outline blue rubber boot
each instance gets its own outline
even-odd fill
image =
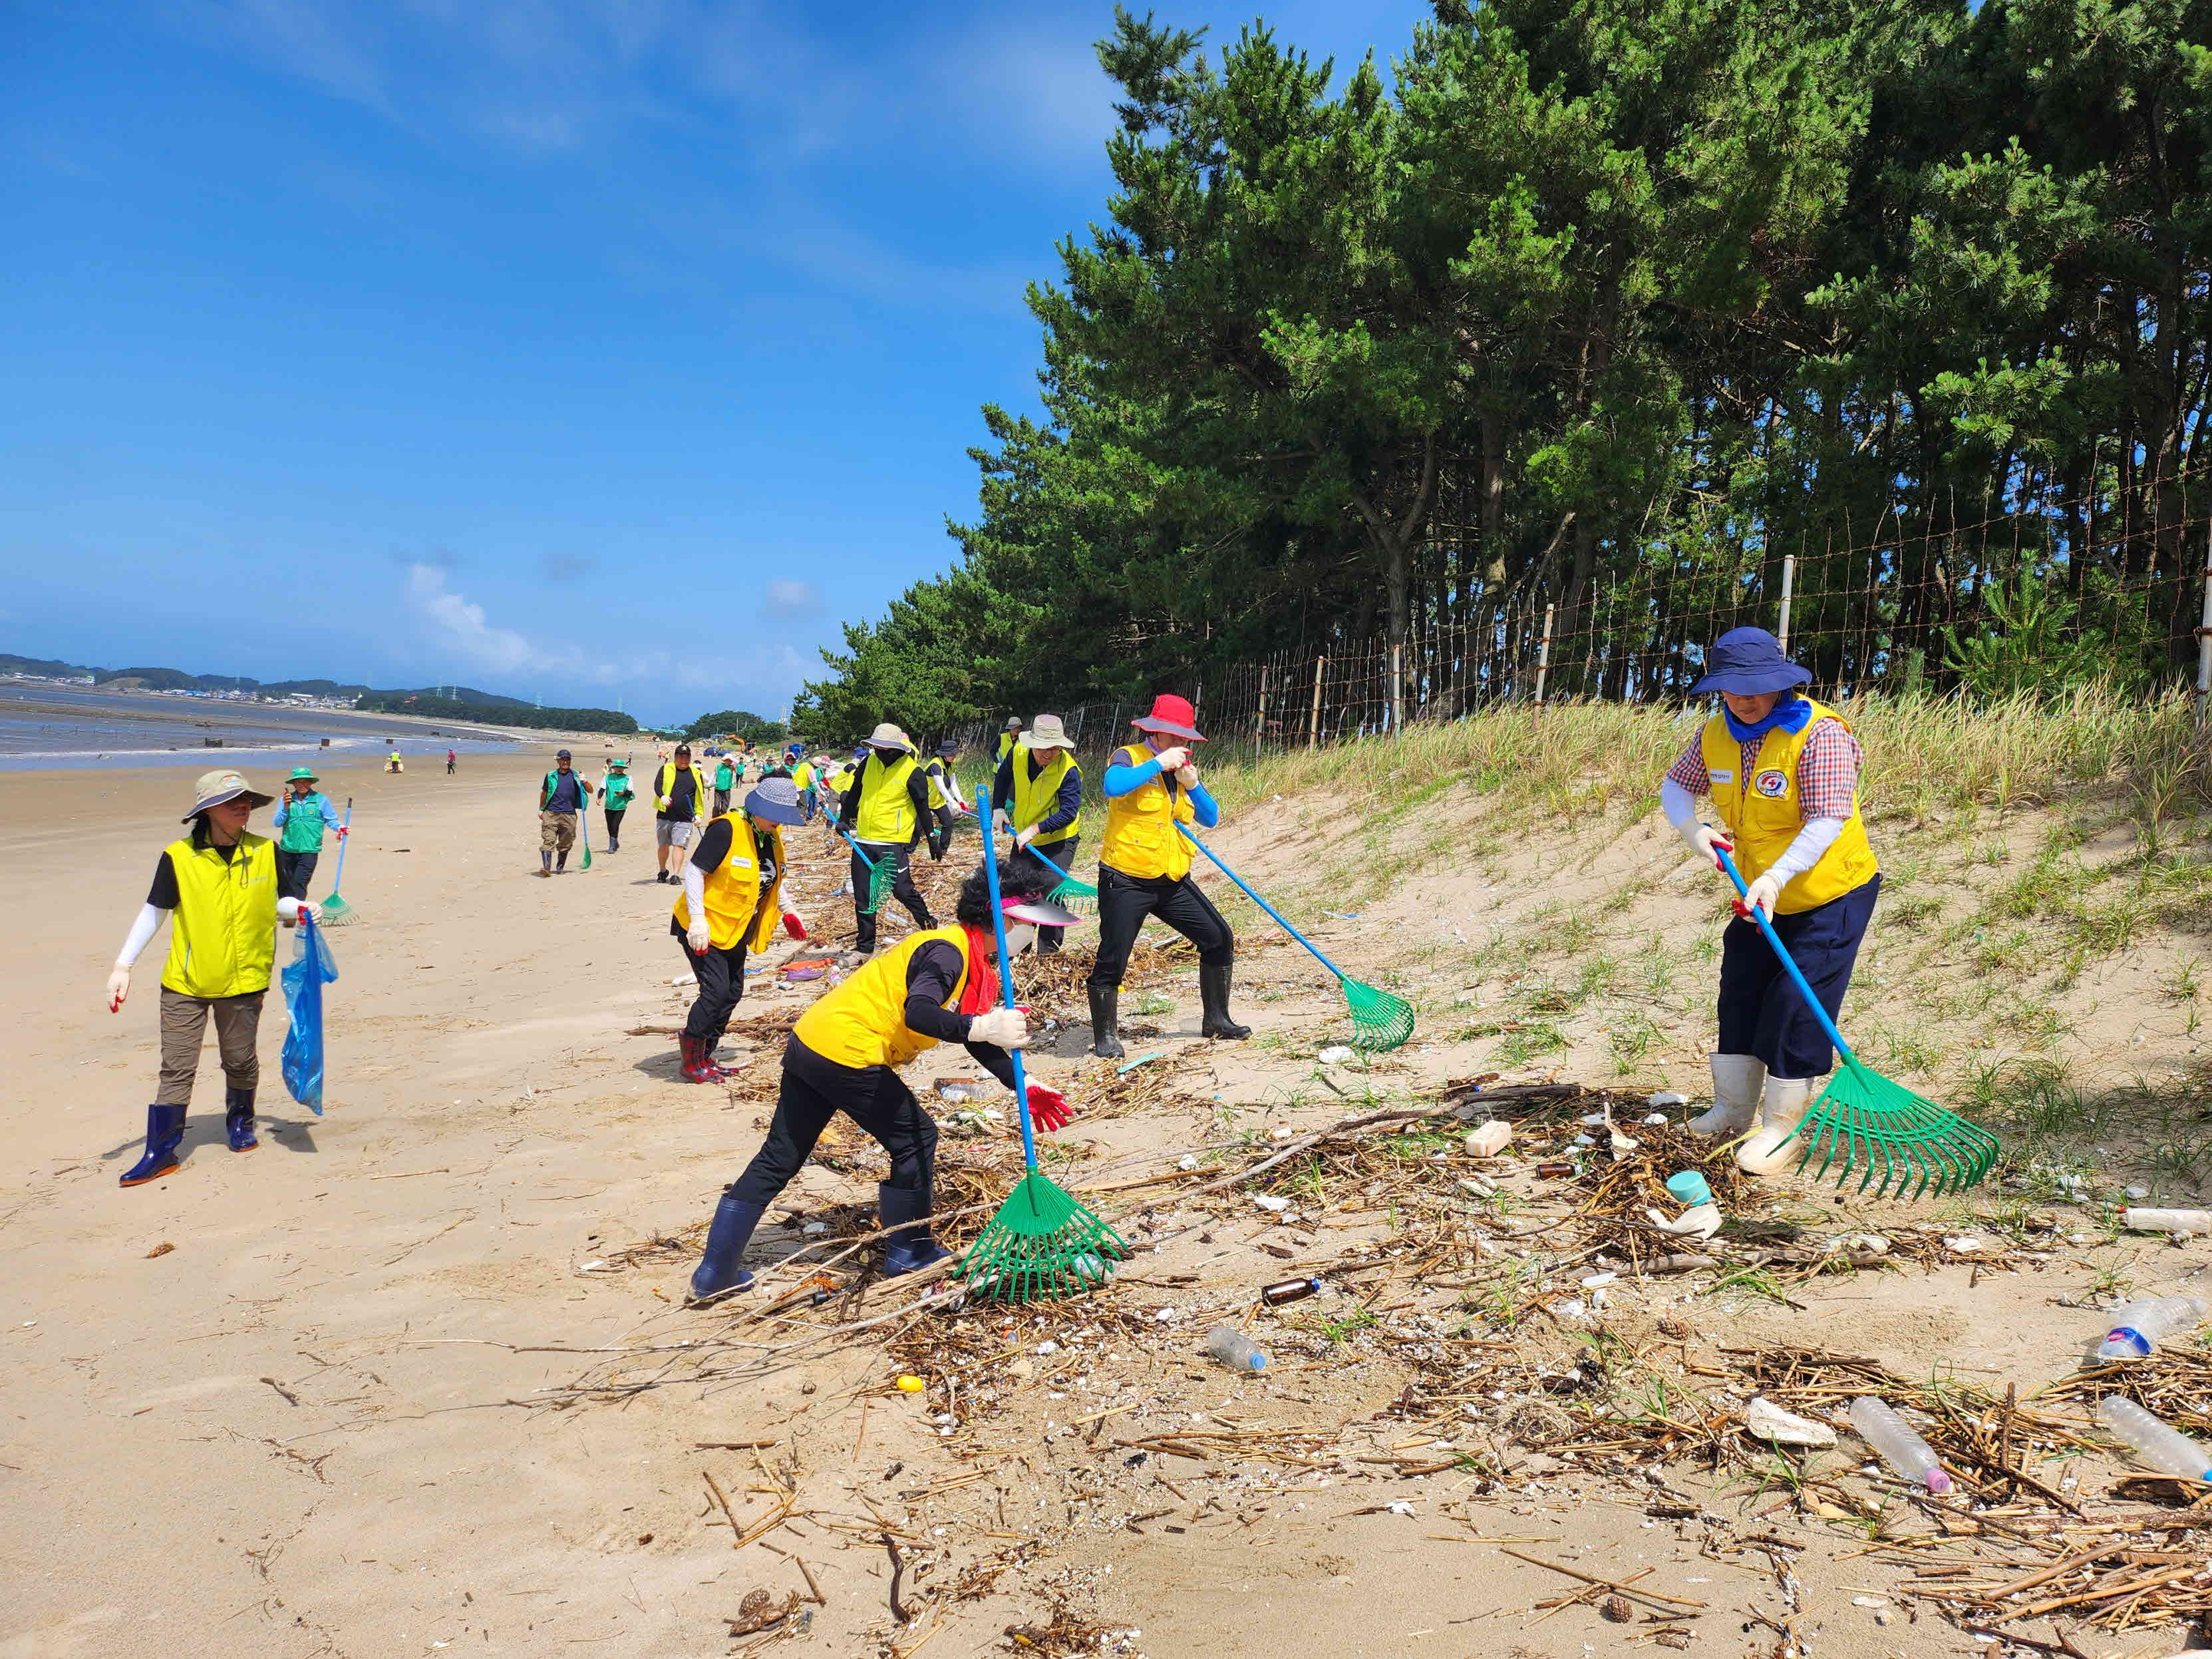
[[[126,1186],[146,1183],[165,1175],[179,1167],[176,1152],[183,1134],[187,1110],[185,1106],[149,1106],[145,1147],[141,1159],[119,1178],[119,1185]]]
[[[902,1228],[887,1240],[883,1271],[884,1278],[896,1277],[933,1266],[950,1254],[936,1242],[926,1220],[932,1208],[933,1192],[927,1186],[911,1190],[881,1183],[878,1189],[880,1217],[885,1228]]]
[[[696,1306],[750,1289],[754,1278],[739,1266],[744,1251],[765,1211],[763,1205],[744,1201],[725,1192],[715,1211],[702,1259],[690,1279],[690,1302]]]
[[[255,1150],[259,1144],[255,1132],[254,1090],[232,1088],[226,1091],[226,1133],[229,1147],[234,1153]]]

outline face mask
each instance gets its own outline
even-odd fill
[[[1008,954],[1017,955],[1031,948],[1036,937],[1037,930],[1034,924],[1015,924],[1006,928],[1006,942]]]

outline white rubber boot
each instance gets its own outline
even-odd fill
[[[1790,1138],[1808,1112],[1823,1080],[1768,1077],[1764,1086],[1760,1129],[1736,1151],[1738,1168],[1753,1175],[1767,1176],[1788,1172],[1796,1166],[1807,1150],[1805,1144]]]
[[[1711,1109],[1691,1120],[1686,1127],[1693,1134],[1729,1140],[1751,1131],[1755,1120],[1766,1075],[1764,1064],[1756,1056],[1716,1053],[1709,1056],[1713,1082],[1715,1104]]]

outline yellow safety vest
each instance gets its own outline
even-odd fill
[[[993,757],[994,765],[1004,762],[1009,754],[1013,752],[1020,735],[1019,732],[1001,732]]]
[[[811,1005],[794,1025],[794,1036],[817,1054],[836,1064],[856,1068],[875,1065],[901,1066],[935,1044],[938,1040],[913,1031],[905,1022],[908,967],[915,952],[929,942],[952,944],[961,954],[962,971],[943,1005],[949,1009],[956,1006],[970,970],[964,928],[957,924],[913,933],[896,946],[872,958],[848,979]]]
[[[802,762],[793,772],[793,781],[795,788],[803,790],[811,785],[814,778],[814,772],[811,765]]]
[[[228,862],[212,846],[196,849],[189,838],[175,841],[166,850],[179,887],[179,903],[172,919],[172,937],[161,984],[182,996],[211,999],[266,991],[274,960],[276,900],[275,845],[265,838],[244,833]]]
[[[1065,777],[1077,769],[1070,752],[1055,747],[1049,752],[1054,757],[1034,780],[1029,776],[1030,757],[1034,751],[1017,749],[1011,762],[1012,783],[1012,820],[1016,832],[1035,826],[1057,810],[1057,796]],[[1066,828],[1053,833],[1055,840],[1079,834],[1080,813]]]
[[[1190,844],[1173,826],[1194,822],[1194,812],[1186,791],[1171,784],[1169,776],[1162,772],[1126,795],[1109,797],[1100,857],[1102,863],[1134,879],[1167,878],[1179,880],[1188,874],[1193,857]],[[1107,765],[1139,765],[1154,758],[1149,751],[1127,745],[1110,756]]]
[[[707,778],[696,762],[683,769],[690,772],[695,782],[694,814],[696,820],[703,822],[711,813],[711,790]],[[672,784],[678,769],[672,760],[662,765],[656,775],[654,791],[656,808],[659,809],[671,797]]]
[[[1729,730],[1725,716],[1716,715],[1703,729],[1701,746],[1714,802],[1735,844],[1735,859],[1747,882],[1754,879],[1778,860],[1804,826],[1797,781],[1798,761],[1816,723],[1828,718],[1850,729],[1834,711],[1815,702],[1803,729],[1795,733],[1777,727],[1765,735],[1749,777],[1741,777],[1741,746]],[[1864,884],[1878,872],[1855,793],[1850,814],[1837,839],[1814,865],[1783,886],[1776,904],[1776,914],[1796,914],[1832,901]]]
[[[941,762],[933,759],[925,765],[928,784],[928,802],[933,812],[943,809],[950,806],[950,800],[943,788]]]
[[[787,863],[780,828],[773,825],[757,826],[740,811],[721,815],[732,824],[732,845],[721,865],[704,877],[702,893],[712,948],[728,951],[742,940],[749,950],[758,953],[770,942],[781,912],[779,894]],[[767,833],[775,875],[765,891],[761,889],[756,833],[763,828]],[[688,894],[679,894],[672,911],[677,924],[688,931],[691,923]]]
[[[861,842],[902,845],[912,842],[915,830],[915,808],[908,792],[908,783],[917,765],[913,755],[902,753],[887,762],[879,753],[873,753],[861,763],[857,784],[860,796],[853,829],[854,839]]]

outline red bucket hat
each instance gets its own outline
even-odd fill
[[[1132,725],[1144,731],[1162,733],[1194,741],[1206,741],[1196,729],[1194,711],[1188,701],[1178,696],[1164,693],[1157,695],[1150,714],[1132,719]]]

